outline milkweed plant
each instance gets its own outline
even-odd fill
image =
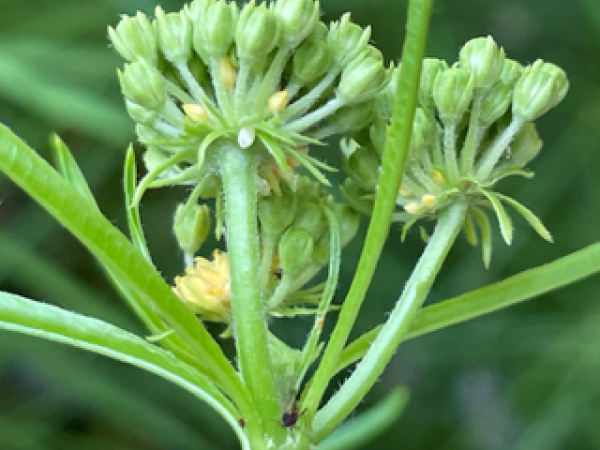
[[[431,306],[423,306],[441,266],[461,232],[472,246],[480,245],[484,266],[491,264],[493,230],[497,223],[504,242],[510,245],[514,230],[508,210],[523,216],[540,237],[551,242],[551,234],[530,209],[496,189],[497,182],[508,176],[533,177],[527,166],[543,147],[534,122],[564,99],[569,85],[564,70],[540,59],[526,66],[509,58],[492,37],[476,37],[465,43],[452,62],[423,57],[431,0],[411,0],[401,60],[388,64],[370,40],[370,30],[353,23],[349,13],[329,24],[322,22],[319,2],[311,0],[279,0],[241,5],[226,0],[194,0],[178,12],[165,12],[158,6],[153,19],[140,12],[107,29],[111,45],[124,61],[118,77],[127,112],[135,124],[136,138],[143,150],[144,173],[138,176],[133,147],[125,153],[124,190],[129,239],[104,217],[66,145],[55,135],[51,142],[58,162],[55,170],[5,127],[0,132],[0,168],[78,238],[96,258],[149,332],[141,337],[101,321],[4,292],[0,298],[0,327],[79,347],[137,366],[173,382],[209,405],[228,422],[244,449],[352,448],[343,433],[334,433],[374,385],[402,341],[504,307],[581,278],[599,269],[584,263],[599,249],[592,247],[514,277]],[[406,238],[409,229],[429,222],[430,236],[422,231],[423,251],[385,323],[349,343],[349,336],[365,297],[386,237]],[[173,209],[172,230],[182,255],[181,275],[165,280],[156,269],[147,246],[139,207],[147,190],[182,185],[187,193]],[[343,247],[355,236],[361,220],[369,222],[361,256],[344,301],[334,304]],[[275,319],[298,320],[298,316],[312,317],[303,346],[295,348],[270,329]],[[328,140],[327,152],[340,152],[342,167],[332,167],[313,153]],[[355,364],[349,375],[328,399],[325,391],[335,375]],[[401,410],[407,395],[400,389],[384,401],[386,408]],[[232,339],[236,355],[228,360],[220,345]],[[222,250],[207,247],[208,233],[214,233]],[[340,186],[332,186],[332,171],[344,173]],[[321,334],[326,321],[334,330],[327,336]]]

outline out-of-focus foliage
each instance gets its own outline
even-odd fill
[[[595,278],[505,311],[403,344],[378,386],[363,406],[368,408],[397,384],[406,384],[412,395],[405,413],[387,433],[366,448],[416,450],[431,448],[446,450],[546,450],[568,448],[583,450],[600,448],[600,385],[596,382],[600,367],[600,282]],[[600,8],[594,0],[569,1],[545,0],[483,2],[466,0],[455,2],[437,1],[431,22],[428,55],[451,59],[468,38],[491,33],[511,57],[527,64],[539,57],[560,65],[568,74],[572,88],[562,105],[542,119],[537,127],[546,145],[532,166],[537,178],[526,184],[518,180],[505,184],[509,194],[530,207],[553,233],[555,244],[546,244],[521,220],[511,247],[505,249],[498,234],[491,269],[484,270],[478,251],[459,241],[434,288],[432,303],[551,260],[599,239],[600,209],[600,89],[597,69],[600,52]],[[0,0],[0,119],[47,157],[48,137],[53,130],[63,137],[82,167],[105,214],[123,225],[122,166],[128,142],[133,139],[133,126],[125,114],[116,78],[117,58],[107,44],[106,26],[117,22],[119,14],[153,10],[153,0]],[[52,449],[235,449],[237,443],[218,418],[184,392],[140,371],[72,349],[4,332],[0,334],[0,450]],[[0,177],[0,288],[102,318],[136,332],[143,332],[86,251],[4,177]],[[406,276],[423,246],[416,228],[400,246],[398,229],[393,231],[356,332],[366,331],[383,319],[399,292],[398,281]],[[349,9],[358,23],[373,25],[373,41],[391,58],[398,59],[404,27],[406,1],[378,0],[322,0],[323,8],[331,20]],[[169,190],[150,192],[141,208],[151,251],[163,274],[170,279],[181,270],[181,259],[169,226],[175,203],[185,192]],[[339,295],[347,289],[360,244],[347,248]],[[291,341],[305,337],[306,330],[282,322]],[[166,11],[181,7],[183,1],[161,2]]]

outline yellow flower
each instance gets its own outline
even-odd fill
[[[215,250],[212,261],[200,257],[195,259],[195,265],[186,269],[185,275],[176,277],[173,291],[194,313],[200,315],[203,320],[217,322],[229,322],[231,314],[231,298],[229,264],[226,253]]]

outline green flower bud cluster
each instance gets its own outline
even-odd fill
[[[319,20],[320,12],[319,2],[312,0],[278,0],[269,4],[252,0],[242,7],[228,0],[195,0],[178,12],[165,12],[158,6],[154,20],[139,12],[133,17],[124,16],[115,28],[109,27],[108,34],[114,48],[127,62],[118,74],[128,113],[135,122],[138,139],[151,149],[153,164],[136,197],[141,197],[143,189],[171,184],[205,184],[206,178],[218,173],[215,155],[225,140],[258,154],[259,172],[267,174],[265,194],[279,189],[279,182],[292,182],[294,165],[302,165],[323,182],[327,182],[319,170],[328,167],[306,153],[305,149],[332,135],[356,131],[372,122],[374,98],[388,83],[393,69],[384,67],[382,54],[368,43],[371,31],[352,23],[348,14],[329,26]],[[202,197],[214,196],[215,190],[211,188],[197,194]],[[162,155],[162,162],[156,163],[156,155]]]
[[[261,276],[264,289],[270,296],[267,307],[271,314],[287,316],[315,312],[314,305],[318,304],[320,297],[320,287],[301,290],[321,269],[329,263],[331,247],[332,225],[337,228],[341,246],[345,245],[356,233],[359,223],[359,215],[346,205],[335,202],[331,196],[326,193],[319,183],[304,176],[297,176],[293,183],[285,185],[280,194],[260,198],[258,205],[258,214],[260,229],[263,268]]]
[[[542,145],[532,122],[558,104],[565,97],[569,84],[564,71],[555,65],[539,60],[525,67],[506,57],[503,49],[490,36],[472,39],[460,51],[458,61],[450,66],[444,61],[428,58],[423,61],[417,108],[412,128],[412,134],[406,166],[397,199],[398,210],[394,215],[395,220],[406,223],[406,229],[422,217],[434,218],[441,209],[456,201],[467,201],[470,206],[467,228],[476,222],[483,235],[488,235],[489,224],[480,207],[489,206],[498,218],[503,237],[508,244],[512,237],[512,225],[501,202],[507,203],[523,215],[542,237],[550,240],[550,235],[532,213],[514,200],[492,191],[496,181],[511,175],[531,176],[524,168],[539,151]],[[394,85],[381,92],[375,101],[378,117],[370,127],[355,134],[353,140],[343,142],[346,170],[349,176],[344,185],[345,195],[355,209],[368,214],[372,207],[385,137],[385,128],[390,116]],[[476,233],[468,232],[471,242],[475,242]]]

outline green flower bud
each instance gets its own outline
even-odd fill
[[[124,72],[118,71],[119,79],[123,95],[130,101],[150,110],[158,110],[162,108],[167,99],[166,84],[162,74],[154,67],[143,61],[138,61],[125,65]]]
[[[515,137],[510,146],[510,155],[506,161],[510,166],[523,167],[536,157],[542,147],[543,143],[539,136],[533,123],[528,123],[523,128]]]
[[[503,116],[508,109],[512,100],[512,87],[499,82],[495,85],[487,92],[484,95],[481,101],[479,121],[479,125],[486,127],[490,125]]]
[[[108,27],[109,38],[117,52],[127,61],[132,62],[139,60],[146,60],[151,64],[155,64],[158,58],[156,36],[155,31],[152,26],[146,15],[139,11],[135,17],[122,16],[121,20],[115,29]]]
[[[339,133],[343,133],[351,131],[358,131],[371,123],[374,117],[374,109],[373,101],[369,101],[355,106],[342,108],[327,119],[327,126],[335,129]]]
[[[126,99],[125,101],[126,109],[129,115],[135,122],[151,126],[155,121],[158,118],[159,114],[156,110],[150,110],[139,105]]]
[[[384,120],[375,120],[369,128],[369,136],[370,140],[378,155],[382,155],[385,144],[387,128],[387,122]]]
[[[445,61],[433,58],[425,58],[422,63],[422,68],[419,89],[419,100],[420,104],[427,108],[433,108],[434,104],[433,95],[433,87],[437,75],[448,67]],[[395,70],[399,70],[399,68]]]
[[[187,15],[183,12],[166,14],[158,5],[155,12],[156,18],[155,26],[157,31],[159,48],[167,60],[172,62],[187,61],[191,58],[192,44],[192,24]]]
[[[370,26],[363,30],[359,25],[355,24],[350,21],[350,14],[346,13],[342,17],[340,21],[332,23],[327,38],[327,42],[331,50],[334,63],[339,67],[343,67],[361,55],[366,48],[370,37]]]
[[[553,64],[537,60],[534,64],[526,68],[521,78],[517,81],[513,95],[513,114],[524,121],[533,121],[542,115],[561,101],[566,94],[569,85],[565,74],[563,70]]]
[[[296,47],[308,36],[312,33],[319,20],[320,9],[318,1],[308,0],[279,0],[271,4],[272,9],[277,17],[282,32],[281,37],[283,45],[290,48]]]
[[[330,252],[330,241],[331,239],[329,230],[321,235],[321,236],[314,245],[314,248],[312,254],[312,261],[316,266],[321,267],[325,266],[329,262]]]
[[[360,59],[356,59],[349,63],[343,70],[339,84],[336,90],[336,95],[345,105],[349,105],[359,103],[374,98],[376,94],[382,90],[389,81],[391,74],[391,70],[386,70],[383,66],[382,61],[371,57],[367,57]]]
[[[470,104],[472,99],[474,86],[474,77],[466,70],[459,68],[449,68],[439,72],[434,82],[433,91],[433,98],[441,119],[447,124],[457,124],[460,120]]]
[[[460,67],[469,71],[474,77],[474,88],[488,88],[494,85],[500,76],[502,70],[505,57],[503,49],[497,45],[490,35],[486,38],[482,37],[472,39],[465,44],[460,51],[459,55]]]
[[[184,6],[184,12],[194,24],[203,20],[204,15],[207,8],[215,2],[215,0],[194,0],[188,5]]]
[[[273,195],[266,197],[261,197],[257,207],[260,224],[262,232],[274,239],[276,239],[292,222],[295,216],[297,205],[296,198],[285,194],[280,195]]]
[[[140,142],[146,145],[150,145],[166,138],[163,135],[147,124],[142,123],[138,122],[135,127],[136,136]]]
[[[204,58],[217,58],[226,55],[233,42],[238,14],[237,6],[234,2],[228,3],[223,0],[220,0],[207,6],[202,17],[199,22],[195,22],[194,26],[193,41],[193,46],[197,53]]]
[[[360,223],[360,216],[348,206],[337,202],[333,207],[333,212],[337,219],[340,230],[341,245],[344,246],[353,238],[358,230]]]
[[[331,63],[331,55],[328,47],[323,41],[314,39],[308,39],[301,44],[294,53],[293,60],[292,73],[295,81],[302,85],[307,85],[318,79],[322,76],[329,70]]]
[[[348,156],[344,162],[344,166],[345,170],[351,177],[365,188],[370,189],[375,187],[378,181],[380,160],[376,152],[372,149],[368,147],[358,147],[352,154]]]
[[[522,65],[516,61],[506,58],[504,62],[500,77],[500,82],[503,84],[512,88],[521,76],[524,70]]]
[[[304,203],[299,209],[297,213],[292,226],[296,229],[300,229],[306,231],[313,239],[317,240],[325,230],[327,226],[327,222],[323,212],[322,212],[321,207],[313,203]]]
[[[210,214],[207,206],[195,204],[188,208],[183,204],[179,204],[176,210],[173,227],[173,230],[179,245],[183,252],[189,255],[193,255],[200,247],[206,238],[210,227]]]
[[[265,3],[258,7],[255,6],[254,0],[253,0],[243,8],[238,21],[235,34],[235,38],[237,49],[237,55],[240,60],[249,62],[252,64],[263,63],[267,56],[275,47],[279,39],[279,30],[277,21],[273,13],[267,8]]]
[[[422,151],[426,150],[436,137],[437,130],[436,129],[436,122],[424,108],[417,107],[413,121],[413,127],[411,136],[409,157],[417,159],[420,155]]]
[[[143,158],[144,164],[148,172],[150,172],[159,166],[166,162],[170,155],[162,150],[155,146],[148,146],[146,151],[144,153]]]
[[[314,245],[314,241],[310,234],[304,230],[290,227],[282,236],[278,244],[278,248],[279,264],[284,273],[288,274],[293,274],[297,273],[304,268],[311,262]]]

